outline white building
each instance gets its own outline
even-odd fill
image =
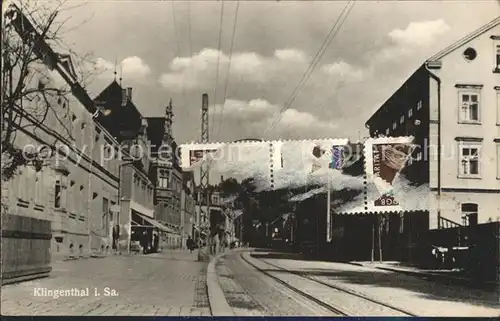
[[[427,179],[430,189],[430,228],[443,227],[449,223],[455,223],[465,225],[494,221],[500,218],[500,17],[485,25],[428,59],[366,123],[372,137],[382,134],[388,136],[413,135],[423,148],[415,153],[416,159],[411,166],[415,169],[415,177]]]

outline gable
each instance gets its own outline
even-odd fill
[[[491,30],[496,27],[500,25],[500,16],[486,24],[452,44],[428,59],[427,62],[430,63],[435,62],[440,60],[451,53],[463,47],[475,39]]]

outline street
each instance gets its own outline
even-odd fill
[[[218,262],[217,267],[219,281],[227,300],[235,315],[253,315],[298,316],[306,315],[329,316],[341,315],[360,316],[477,316],[490,317],[500,315],[498,296],[494,293],[435,283],[407,275],[341,263],[304,261],[288,254],[262,252],[258,251],[252,253],[246,252],[229,254]]]
[[[500,312],[496,293],[441,284],[399,273],[342,263],[305,261],[299,255],[248,249],[236,249],[211,258],[216,272],[213,276],[207,273],[208,264],[196,261],[196,254],[185,251],[173,250],[151,255],[113,256],[105,258],[55,262],[50,277],[2,287],[1,302],[3,315],[70,315],[109,316],[114,315],[208,316],[221,314],[213,308],[227,303],[229,313],[238,316],[477,316],[487,317],[498,316]],[[220,288],[221,292],[211,291],[210,287]]]
[[[195,316],[210,315],[206,287],[206,263],[196,262],[196,253],[172,250],[157,254],[130,256],[112,256],[105,258],[57,262],[53,264],[53,270],[49,278],[2,286],[1,300],[2,314],[7,315],[128,315]],[[57,298],[49,292],[57,290],[71,290],[72,288],[81,289],[89,288],[89,293],[81,296],[74,292],[69,296],[61,296]]]

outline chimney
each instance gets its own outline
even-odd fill
[[[132,87],[128,87],[127,90],[127,96],[129,101],[132,101]]]

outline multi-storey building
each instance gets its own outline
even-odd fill
[[[411,165],[406,170],[411,179],[420,183],[430,183],[430,228],[439,228],[450,223],[456,225],[471,225],[497,219],[500,215],[500,20],[498,17],[427,60],[366,123],[372,137],[382,135],[390,136],[413,135],[420,146],[414,153]]]
[[[119,237],[122,248],[126,249],[130,242],[138,241],[142,243],[145,237],[151,248],[157,249],[152,235],[156,234],[158,239],[165,237],[172,230],[155,220],[153,201],[154,195],[154,186],[148,175],[151,167],[150,153],[151,145],[147,134],[148,124],[132,101],[132,88],[123,88],[115,80],[102,92],[95,98],[95,102],[99,105],[107,116],[98,117],[97,119],[120,143],[120,153],[113,155],[105,155],[105,159],[120,159],[120,177],[120,208],[118,222],[120,233]],[[162,246],[158,242],[158,247]]]
[[[194,175],[193,171],[183,171],[183,186],[181,194],[181,224],[182,228],[181,235],[181,241],[182,247],[186,247],[186,241],[189,236],[194,239],[196,226],[196,201],[195,197],[196,195]]]
[[[22,148],[33,147],[42,148],[47,157],[41,166],[33,166],[29,163],[27,167],[22,167],[12,180],[2,184],[2,196],[8,205],[8,211],[13,214],[51,220],[53,237],[51,245],[52,260],[57,260],[71,254],[89,254],[92,249],[100,250],[104,246],[108,246],[111,217],[109,211],[110,206],[117,203],[118,187],[118,165],[116,161],[102,162],[101,155],[106,140],[112,149],[118,149],[118,143],[92,116],[97,110],[92,100],[78,82],[70,58],[60,56],[55,63],[63,70],[65,81],[74,88],[71,94],[60,96],[45,95],[46,100],[39,94],[24,102],[29,110],[38,110],[43,113],[24,114],[20,123],[17,127],[14,145]],[[37,82],[43,81],[47,89],[52,85],[48,78],[44,77],[26,85],[38,86]],[[38,119],[38,115],[43,115],[45,110],[48,112],[43,120]],[[46,67],[40,64],[40,70]]]
[[[172,121],[173,115],[171,100],[166,108],[166,113],[165,117],[152,117],[148,118],[148,135],[151,141],[151,153],[152,165],[149,172],[149,175],[155,187],[154,192],[154,197],[155,219],[169,227],[170,231],[165,241],[167,247],[176,248],[181,246],[181,232],[182,228],[181,215],[181,197],[183,182],[182,170],[179,165],[179,161],[176,155],[177,145],[172,136]]]

